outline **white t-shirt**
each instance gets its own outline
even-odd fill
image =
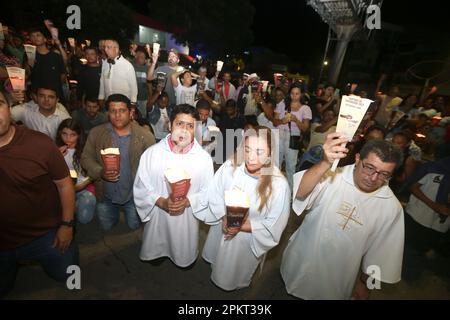
[[[73,158],[75,151],[75,149],[68,149],[66,154],[64,157],[64,158],[69,169],[70,170],[75,170],[73,162]],[[82,174],[82,171],[80,167],[76,170],[77,174],[77,184],[84,182],[87,178],[87,177]]]
[[[162,109],[160,109],[161,116],[156,124],[151,124],[155,135],[155,139],[156,139],[160,140],[165,138],[169,133],[169,126],[170,122],[166,107]],[[155,104],[154,108],[159,108]]]
[[[401,275],[404,240],[404,220],[402,207],[390,188],[386,185],[371,194],[362,192],[355,186],[353,177],[354,165],[336,169],[336,174],[329,171],[315,187],[308,197],[302,201],[295,197],[305,170],[294,175],[293,202],[293,209],[298,215],[308,211],[300,227],[291,237],[282,258],[281,271],[288,293],[303,299],[350,299],[360,268],[367,274],[372,274],[371,267],[375,266],[380,272],[380,281],[388,283],[400,282]]]
[[[444,223],[440,223],[440,215],[433,210],[411,193],[410,199],[406,208],[406,212],[418,223],[425,227],[432,229],[439,232],[444,233],[448,231],[450,227],[450,218],[447,218]],[[441,182],[444,176],[443,174],[429,173],[417,182],[421,185],[420,190],[431,200],[435,201]]]
[[[275,127],[271,121],[265,116],[264,112],[263,112],[257,116],[257,121],[260,126],[265,126],[269,128],[270,129],[275,129]]]
[[[182,104],[188,104],[194,106],[195,106],[195,97],[197,90],[197,85],[194,85],[190,87],[186,87],[180,84],[178,84],[178,86],[174,88],[175,92],[176,100],[177,105]]]
[[[291,114],[295,115],[300,121],[307,119],[311,120],[312,118],[312,112],[309,106],[307,105],[302,105],[300,109],[297,111],[291,111]],[[286,111],[286,106],[283,100],[282,102],[278,103],[276,108],[275,111],[278,115],[278,119],[282,119],[285,117]],[[301,135],[300,130],[296,124],[295,122],[291,121],[291,135],[295,136],[299,136]],[[289,125],[287,124],[282,124],[277,127],[277,128],[282,130],[289,131]]]
[[[29,101],[29,102],[13,107],[11,111],[12,117],[16,122],[20,121],[28,128],[45,134],[54,140],[55,140],[57,132],[59,126],[62,121],[71,117],[63,105],[58,102],[54,113],[47,117],[39,112],[39,106],[33,101]]]

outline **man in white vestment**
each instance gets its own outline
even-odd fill
[[[387,184],[395,168],[402,163],[402,152],[391,143],[386,141],[369,141],[356,156],[355,164],[339,168],[334,173],[330,169],[334,160],[344,158],[349,150],[342,146],[348,141],[338,133],[333,133],[328,135],[324,146],[324,159],[308,170],[294,174],[293,210],[298,214],[307,213],[301,226],[291,237],[283,255],[281,273],[289,294],[304,299],[369,299],[369,289],[380,288],[381,282],[392,283],[400,282],[404,241],[404,225],[403,208]]]
[[[145,224],[140,256],[141,260],[153,260],[164,257],[170,258],[174,264],[183,268],[191,266],[195,261],[198,255],[199,229],[199,219],[203,221],[208,204],[207,193],[208,183],[212,180],[214,173],[212,160],[209,154],[203,150],[194,137],[195,127],[195,121],[200,119],[198,113],[194,107],[185,104],[176,106],[173,110],[170,117],[171,127],[171,134],[152,147],[146,150],[141,158],[134,185],[134,199],[139,216]],[[173,201],[169,197],[171,190],[164,175],[166,169],[181,168],[191,177],[188,195],[183,200]]]

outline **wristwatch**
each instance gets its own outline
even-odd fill
[[[75,220],[66,221],[62,220],[60,223],[60,226],[74,227],[75,225]]]

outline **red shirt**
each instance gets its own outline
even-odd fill
[[[69,176],[69,170],[61,153],[49,137],[41,133],[19,126],[11,142],[7,145],[0,148],[0,250],[9,250],[22,246],[47,233],[59,225],[62,217],[62,210],[58,190],[53,180],[60,180]]]

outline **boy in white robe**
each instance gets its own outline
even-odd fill
[[[340,144],[348,142],[338,133],[329,134],[324,145],[324,160],[307,170],[294,175],[293,209],[299,215],[305,211],[308,212],[300,228],[293,234],[283,255],[281,271],[288,293],[303,299],[350,299],[355,283],[354,299],[366,299],[370,296],[368,287],[377,288],[380,282],[393,283],[400,281],[404,241],[404,225],[403,210],[399,202],[387,184],[394,170],[402,161],[401,151],[397,147],[386,141],[369,141],[356,156],[356,163],[339,169],[334,173],[329,170],[335,159],[343,159],[348,150]],[[361,269],[362,275],[357,278]]]
[[[290,191],[287,181],[278,168],[265,165],[265,161],[271,154],[270,148],[265,141],[270,139],[262,136],[271,130],[265,127],[257,127],[258,136],[250,136],[245,138],[245,151],[244,155],[225,162],[216,173],[208,191],[210,215],[205,218],[205,222],[212,224],[217,221],[219,223],[211,226],[203,252],[203,258],[211,264],[212,269],[211,280],[219,287],[225,290],[233,290],[249,286],[255,271],[267,252],[279,243],[282,233],[287,223],[290,211]],[[238,229],[227,228],[226,221],[225,191],[237,188],[246,192],[250,200],[250,206],[248,216],[242,226]],[[267,198],[261,197],[258,188],[262,184],[266,186],[263,191]],[[268,174],[263,171],[269,169]]]
[[[194,137],[195,121],[199,119],[198,113],[193,106],[185,105],[179,105],[174,108],[171,115],[171,134],[152,147],[146,150],[141,158],[134,186],[134,199],[139,216],[145,224],[140,256],[141,260],[152,260],[163,257],[169,257],[173,263],[180,267],[188,267],[194,263],[198,255],[199,227],[198,217],[203,220],[207,206],[206,188],[213,177],[213,165],[211,157],[198,143]],[[191,178],[189,191],[185,200],[173,202],[169,197],[170,189],[164,175],[164,171],[170,168],[183,168]]]

